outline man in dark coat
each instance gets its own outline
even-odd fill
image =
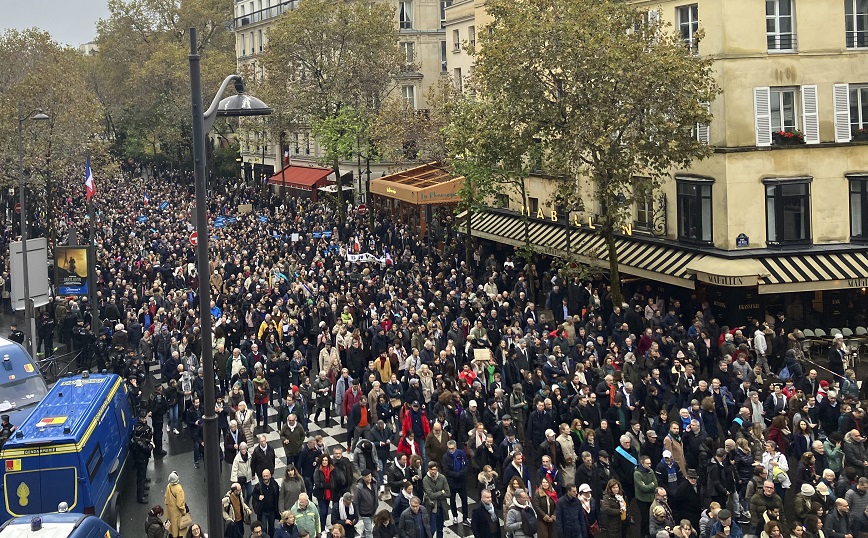
[[[559,499],[557,503],[556,514],[557,536],[576,538],[586,538],[587,534],[588,526],[585,520],[585,510],[581,507],[581,502],[578,498],[577,486],[573,483],[567,487],[567,494]]]
[[[501,538],[502,536],[500,521],[495,511],[490,490],[483,489],[480,496],[481,503],[474,508],[471,518],[471,523],[472,535],[476,538]]]
[[[694,528],[698,529],[700,516],[703,509],[698,482],[698,473],[693,469],[688,469],[685,474],[686,480],[682,481],[677,487],[673,496],[671,506],[675,507],[675,519],[679,521],[682,519],[688,519]]]
[[[398,538],[417,538],[420,531],[425,538],[432,538],[432,530],[430,516],[427,510],[421,504],[421,500],[417,497],[413,497],[410,501],[410,507],[405,510],[401,515],[398,521]]]
[[[624,490],[624,495],[631,500],[634,494],[634,473],[638,464],[638,453],[636,449],[631,446],[631,439],[627,434],[621,436],[619,445],[616,449],[613,458],[612,470],[616,474],[620,481]]]
[[[263,523],[264,531],[273,538],[275,530],[275,520],[278,514],[278,510],[280,494],[280,489],[275,480],[272,480],[271,473],[268,469],[264,469],[260,480],[253,490],[252,499],[252,507],[256,513],[259,521]]]
[[[250,462],[251,470],[261,481],[265,470],[268,470],[271,475],[275,471],[276,455],[274,449],[267,443],[265,434],[258,435],[258,444],[250,449]]]
[[[527,451],[535,450],[538,451],[538,448],[545,439],[545,431],[552,427],[552,418],[546,410],[544,402],[540,401],[536,403],[536,410],[530,414],[527,420],[526,433],[527,445]]]

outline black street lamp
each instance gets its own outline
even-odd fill
[[[27,239],[28,233],[26,223],[26,204],[25,183],[23,165],[23,124],[30,119],[37,121],[49,120],[50,118],[39,109],[33,110],[24,116],[19,102],[18,109],[17,149],[20,215],[20,231],[21,235],[23,283],[25,323],[28,327],[30,340],[30,349],[32,357],[36,358],[37,337],[36,332],[36,326],[34,309],[30,295]]]
[[[205,170],[205,135],[212,128],[217,116],[235,117],[242,116],[258,116],[271,114],[272,110],[260,100],[244,93],[244,82],[240,75],[231,75],[226,77],[207,111],[203,111],[200,66],[196,28],[190,28],[190,54],[189,58],[191,83],[193,148],[195,189],[195,227],[198,237],[196,247],[196,260],[199,279],[199,320],[202,337],[206,340],[201,351],[203,368],[209,378],[204,385],[203,418],[204,428],[207,511],[207,527],[210,537],[223,536],[223,518],[221,512],[220,471],[218,429],[215,402],[214,363],[211,336],[209,251],[209,232],[207,218],[207,186]],[[234,82],[237,95],[220,100],[230,82]]]

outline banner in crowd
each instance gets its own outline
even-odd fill
[[[386,258],[379,258],[369,253],[365,253],[357,254],[347,253],[346,256],[348,261],[352,263],[367,263],[371,262],[383,264],[385,265],[386,261]]]

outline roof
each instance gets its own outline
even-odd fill
[[[10,381],[38,376],[40,375],[38,368],[36,368],[27,351],[18,343],[4,338],[0,338],[0,376],[0,386]]]
[[[426,205],[458,202],[459,198],[458,192],[464,182],[464,176],[453,176],[435,163],[429,163],[375,179],[370,181],[370,191],[375,194],[411,203],[417,205]]]
[[[93,421],[108,404],[116,391],[123,385],[123,381],[119,376],[112,374],[93,374],[84,379],[81,375],[64,378],[56,383],[18,430],[24,437],[13,436],[3,447],[4,451],[15,448],[25,448],[29,445],[38,444],[79,442]]]
[[[320,187],[319,183],[325,184],[326,178],[334,171],[330,168],[314,167],[289,165],[273,175],[269,180],[269,184],[278,185],[299,189],[310,190],[314,187]]]
[[[94,516],[70,512],[66,513],[50,513],[39,515],[42,520],[42,528],[37,531],[31,531],[31,521],[35,516],[31,515],[16,517],[6,522],[0,529],[0,537],[5,538],[68,538],[76,528],[96,527],[102,535],[104,530],[111,530],[106,524]],[[81,532],[86,535],[93,535],[89,532]]]

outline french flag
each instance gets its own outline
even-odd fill
[[[393,265],[393,261],[391,256],[388,250],[384,248],[384,257],[385,265],[387,266],[391,266]]]
[[[146,207],[149,203],[149,196],[147,192],[144,193],[143,202]]]
[[[95,194],[95,185],[93,176],[90,164],[89,155],[86,160],[86,179],[85,183],[86,189],[86,198],[88,202],[90,201]]]
[[[358,237],[359,236],[355,236],[354,240],[353,249],[354,253],[360,253],[361,247]]]

